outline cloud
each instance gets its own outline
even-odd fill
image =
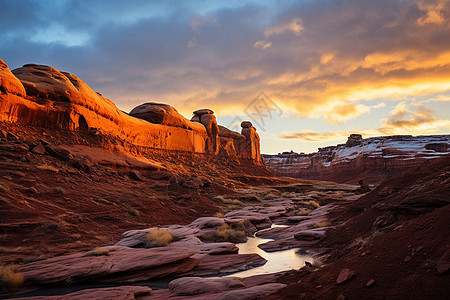
[[[272,42],[267,42],[263,40],[260,40],[256,42],[253,45],[254,48],[264,49],[269,48],[272,44]]]
[[[324,116],[324,121],[331,124],[341,124],[347,121],[355,118],[361,115],[369,112],[373,109],[383,108],[385,105],[384,103],[380,103],[372,106],[368,106],[363,104],[343,103],[338,102],[334,106],[333,104],[329,105],[329,103],[326,108],[319,111],[317,113]]]
[[[315,1],[226,1],[191,2],[181,1],[109,1],[64,1],[34,0],[14,1],[0,0],[0,21],[1,57],[13,68],[29,62],[45,64],[73,73],[127,111],[142,102],[151,101],[167,102],[187,114],[199,107],[212,107],[219,115],[230,114],[252,100],[261,90],[298,117],[318,118],[333,124],[342,123],[367,113],[376,108],[365,101],[385,102],[394,99],[432,95],[450,90],[450,25],[447,17],[450,13],[449,1],[352,0],[348,1],[319,0]],[[50,28],[59,28],[48,35],[42,35]]]
[[[420,26],[424,26],[428,24],[442,24],[445,22],[445,18],[443,14],[443,10],[445,5],[446,0],[441,0],[437,1],[421,1],[418,3],[419,9],[424,12],[426,14],[417,19],[417,24]]]
[[[195,37],[193,37],[193,38],[189,40],[187,46],[190,48],[195,47],[197,45],[197,41]]]
[[[308,130],[302,130],[301,132],[293,133],[286,133],[284,134],[279,138],[284,139],[298,139],[306,141],[310,141],[314,142],[317,141],[321,141],[338,140],[344,138],[348,136],[352,133],[356,133],[353,131],[343,131],[325,132],[321,133],[315,132]]]
[[[421,103],[439,102],[450,102],[450,95],[442,94],[441,94],[434,97],[421,101]]]
[[[305,141],[326,141],[341,140],[353,133],[358,133],[366,136],[364,137],[385,135],[408,134],[426,134],[436,132],[440,129],[450,129],[450,120],[445,120],[437,119],[433,114],[434,112],[429,108],[422,106],[417,107],[413,110],[408,109],[406,102],[401,102],[395,106],[389,117],[385,118],[384,123],[381,127],[364,129],[356,131],[344,131],[316,132],[308,130],[304,130],[299,132],[291,132],[283,133],[280,137],[280,139],[297,139]]]
[[[303,30],[304,30],[302,18],[294,18],[292,19],[287,21],[283,20],[279,23],[267,29],[263,34],[267,37],[274,35],[282,34],[286,32],[291,32],[295,34],[296,36],[300,36]]]

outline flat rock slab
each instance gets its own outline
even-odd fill
[[[184,277],[173,280],[169,284],[169,290],[171,295],[181,296],[182,295],[196,295],[208,293],[216,293],[224,291],[233,288],[240,288],[245,286],[241,278],[235,277],[213,278],[189,277]]]
[[[263,265],[268,261],[257,254],[228,254],[226,255],[204,255],[196,258],[200,261],[197,267],[193,271],[193,276],[221,275],[226,274],[242,271]]]
[[[293,238],[286,238],[288,239],[283,239],[271,241],[263,244],[258,245],[259,248],[267,252],[271,252],[282,251],[291,249],[295,248],[310,247],[318,242],[318,240],[310,241],[300,241]]]
[[[218,293],[207,293],[195,295],[184,295],[180,296],[171,294],[169,290],[162,290],[154,291],[151,295],[139,297],[140,300],[163,300],[167,299],[178,300],[182,300],[186,299],[191,300],[239,300],[262,299],[266,296],[270,295],[287,286],[285,284],[275,283],[266,284],[248,287],[229,290]]]
[[[106,277],[115,274],[145,270],[154,268],[185,259],[195,254],[194,250],[186,248],[169,248],[165,247],[146,249],[138,249],[116,246],[104,247],[109,251],[108,255],[92,256],[87,252],[57,257],[25,264],[20,269],[26,281],[33,282],[39,284],[52,284],[56,283],[84,281],[89,279]]]
[[[136,296],[150,295],[152,291],[149,287],[137,286],[118,286],[120,287],[99,288],[91,289],[87,289],[64,295],[52,296],[44,296],[20,298],[15,298],[18,299],[49,300],[86,300],[84,299],[97,300],[109,299],[120,300],[134,300]]]
[[[287,286],[286,284],[276,283],[267,284],[256,286],[248,288],[230,291],[216,298],[218,300],[244,300],[257,299],[261,299],[265,296],[270,295]]]

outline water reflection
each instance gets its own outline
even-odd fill
[[[246,243],[235,244],[239,249],[239,254],[247,254],[254,253],[258,254],[267,260],[266,264],[262,266],[248,270],[228,275],[231,276],[244,277],[256,275],[272,273],[294,269],[298,269],[304,266],[306,261],[307,262],[313,263],[313,258],[309,255],[297,254],[298,249],[293,249],[268,253],[258,247],[259,245],[273,240],[271,239],[264,239],[257,237],[250,237]],[[278,224],[271,227],[281,227]]]

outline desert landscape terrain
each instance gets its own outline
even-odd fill
[[[11,71],[0,59],[0,275],[1,297],[5,299],[373,299],[445,299],[449,292],[448,280],[450,264],[449,232],[450,172],[449,135],[419,137],[394,136],[365,139],[356,134],[349,137],[347,144],[329,147],[312,154],[283,153],[261,156],[259,134],[251,121],[243,121],[239,133],[218,124],[212,110],[199,107],[188,120],[168,104],[146,103],[138,106],[128,114],[118,109],[113,102],[92,89],[76,76],[45,65],[29,64]]]

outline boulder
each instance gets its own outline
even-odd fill
[[[184,295],[193,295],[218,293],[232,288],[239,288],[245,286],[241,278],[234,277],[214,278],[188,277],[184,277],[173,280],[169,284],[169,290],[172,296],[173,295],[179,296]]]
[[[295,234],[294,237],[296,240],[303,241],[310,241],[319,240],[325,237],[325,233],[324,231],[314,230],[304,230],[306,231],[301,231]]]
[[[39,144],[32,148],[31,151],[33,153],[42,155],[45,154],[45,148],[40,142]]]
[[[214,114],[214,112],[210,109],[200,109],[193,112],[194,115],[201,116],[207,114]]]
[[[219,129],[216,118],[215,117],[212,113],[204,113],[206,114],[199,115],[199,120],[201,124],[203,124],[206,129],[207,134],[208,138],[206,142],[206,147],[208,151],[208,153],[213,154],[218,154],[219,150],[220,141],[219,138]]]
[[[337,279],[336,278],[336,283],[340,284],[348,280],[354,276],[355,274],[355,272],[349,269],[345,268],[346,269],[342,269]]]
[[[257,160],[261,160],[260,155],[260,138],[257,132],[256,133],[256,128],[252,126],[252,123],[248,121],[243,121],[241,124],[242,129],[241,134],[244,135],[246,139],[245,144],[245,153],[247,153],[248,157],[249,158]]]
[[[361,134],[351,134],[348,138],[348,139],[345,145],[347,147],[351,147],[359,145],[362,143],[363,139]]]
[[[166,104],[156,103],[148,102],[150,103],[145,103],[133,108],[129,114],[134,117],[145,120],[149,122],[154,124],[158,124],[187,129],[195,130],[201,125],[190,121],[181,115],[175,108],[171,106]]]
[[[249,121],[245,121],[241,122],[241,127],[244,128],[252,128],[253,126],[251,122]]]
[[[25,88],[18,78],[11,72],[7,65],[4,61],[0,59],[0,94],[9,93],[17,94],[18,95],[25,96],[26,94]]]

